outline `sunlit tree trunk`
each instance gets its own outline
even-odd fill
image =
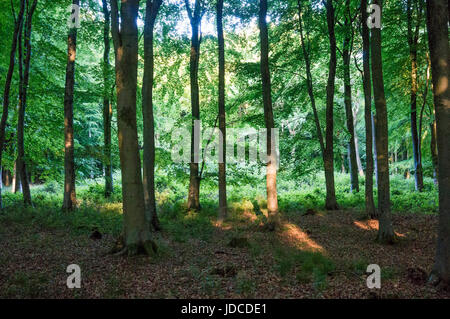
[[[65,158],[64,163],[65,175],[64,188],[63,209],[68,211],[73,210],[76,206],[75,174],[74,145],[73,112],[74,94],[75,72],[76,47],[77,31],[75,26],[69,29],[68,40],[67,62],[66,71],[65,93],[64,100],[64,125],[65,147]],[[72,5],[79,5],[79,0],[73,0]]]
[[[225,219],[227,215],[227,206],[226,183],[226,123],[225,100],[225,54],[224,45],[223,22],[223,0],[218,0],[216,9],[217,11],[217,21],[218,43],[219,82],[218,86],[219,94],[218,102],[219,122],[219,129],[222,135],[222,144],[220,144],[219,155],[219,219]]]
[[[326,145],[324,155],[325,168],[326,190],[327,191],[325,208],[328,210],[335,210],[339,209],[336,199],[334,175],[334,159],[333,142],[334,126],[333,111],[336,68],[337,61],[336,60],[336,49],[335,26],[334,8],[331,0],[327,0],[326,3],[328,32],[330,44],[330,55],[328,80],[326,90],[327,94],[326,103]]]
[[[373,149],[372,112],[371,114],[372,93],[371,88],[370,59],[370,38],[369,29],[366,22],[368,17],[367,10],[367,0],[361,0],[361,21],[362,29],[363,51],[363,80],[364,100],[365,106],[364,110],[365,126],[366,158],[365,187],[365,206],[366,212],[370,218],[377,218],[377,212],[374,204],[373,189],[373,183],[374,161],[372,149]]]
[[[450,287],[450,177],[450,98],[449,73],[450,51],[448,37],[448,2],[445,0],[435,0],[433,1],[427,1],[427,17],[428,39],[431,62],[433,90],[436,118],[439,177],[439,220],[437,246],[436,250],[435,261],[430,279],[432,283],[437,283],[441,282],[444,286]]]
[[[375,27],[371,29],[371,50],[372,72],[372,81],[375,104],[376,112],[376,147],[377,151],[378,185],[378,202],[379,228],[377,240],[382,243],[394,243],[395,237],[391,219],[389,169],[388,146],[388,133],[387,108],[384,88],[382,64],[381,45],[381,29]],[[374,4],[379,5],[382,9],[382,0],[374,0]]]
[[[5,87],[3,95],[3,102],[2,115],[0,125],[0,170],[2,166],[2,157],[5,141],[5,131],[7,123],[9,111],[9,104],[11,84],[15,65],[15,59],[18,40],[18,36],[22,29],[25,7],[25,0],[20,0],[20,10],[17,16],[18,17],[14,16],[14,29],[10,53],[9,65],[8,70],[6,76]],[[3,207],[1,188],[0,189],[0,209],[4,208]],[[11,2],[12,6],[14,4]],[[14,9],[12,8],[12,9],[14,13]]]
[[[123,212],[123,248],[121,252],[130,255],[141,253],[154,254],[154,244],[151,240],[150,224],[146,215],[141,170],[141,162],[139,153],[136,114],[137,69],[138,65],[138,36],[137,19],[139,7],[139,0],[121,0],[120,15],[117,0],[111,0],[111,19],[115,58],[117,105],[117,114],[119,149],[122,180]]]
[[[267,166],[266,170],[267,202],[269,221],[277,223],[278,214],[278,206],[276,182],[277,172],[277,168],[276,141],[272,133],[272,128],[274,128],[274,123],[271,92],[271,82],[269,66],[269,48],[268,31],[266,19],[267,13],[267,0],[260,0],[259,22],[260,34],[261,58],[260,66],[261,72],[265,123],[267,131]]]
[[[23,200],[26,205],[31,205],[32,203],[26,163],[24,141],[24,133],[25,115],[27,103],[27,95],[30,71],[31,51],[31,42],[32,20],[37,4],[37,0],[34,0],[32,4],[27,1],[26,17],[23,40],[26,52],[22,53],[22,31],[19,35],[19,76],[20,80],[19,89],[19,107],[18,114],[17,137],[17,148],[18,152],[17,163],[17,170],[22,186]]]
[[[142,91],[143,131],[144,142],[143,153],[143,174],[144,196],[148,217],[152,225],[155,230],[160,230],[160,224],[158,218],[156,209],[155,190],[154,172],[155,162],[155,140],[154,127],[153,104],[153,79],[154,68],[153,41],[154,23],[160,7],[162,0],[147,0],[146,5],[146,11],[144,31],[144,70]]]
[[[103,69],[103,80],[104,84],[103,93],[103,118],[104,140],[104,160],[103,160],[105,179],[105,198],[109,198],[113,191],[112,161],[111,148],[111,131],[112,109],[112,103],[110,99],[110,75],[109,77],[110,69],[109,55],[110,53],[110,39],[109,35],[110,31],[110,12],[106,0],[102,0],[102,7],[105,20],[104,25],[104,34],[103,38],[104,42]]]
[[[192,11],[188,0],[184,0],[190,21],[192,33],[191,41],[190,62],[190,75],[191,97],[192,119],[191,144],[190,180],[189,187],[187,209],[200,210],[200,184],[201,178],[199,174],[199,158],[200,142],[199,138],[195,139],[195,129],[194,120],[200,120],[198,72],[201,39],[200,30],[200,25],[203,13],[202,4],[202,0],[195,0],[194,11]]]

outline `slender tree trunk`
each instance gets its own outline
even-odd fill
[[[434,118],[432,122],[430,125],[431,137],[430,150],[432,161],[434,172],[433,174],[434,180],[435,185],[438,185],[439,167],[438,162],[437,141],[437,132],[436,121]]]
[[[299,27],[303,56],[305,61],[307,80],[308,93],[309,95],[313,112],[317,135],[318,139],[319,139],[322,156],[324,158],[325,147],[323,137],[322,131],[318,114],[316,106],[315,99],[311,69],[310,54],[309,47],[310,49],[310,43],[306,44],[306,42],[303,33],[303,21],[302,17],[303,13],[302,14],[301,0],[298,0]]]
[[[439,220],[437,246],[436,251],[435,260],[430,281],[434,283],[441,283],[445,286],[450,287],[450,195],[450,153],[450,98],[449,73],[450,51],[448,37],[448,2],[445,0],[435,0],[433,1],[427,1],[427,18],[428,38],[431,62],[433,90],[436,118],[439,177]]]
[[[103,159],[105,178],[105,198],[109,198],[113,191],[112,161],[111,146],[111,131],[112,109],[109,92],[110,86],[109,73],[110,75],[110,64],[109,60],[110,48],[110,39],[109,35],[110,31],[110,12],[106,0],[102,0],[103,13],[105,18],[104,29],[104,38],[103,36],[104,44],[103,67],[103,79],[104,83],[103,96],[103,118],[104,140],[104,161]]]
[[[200,184],[201,178],[199,175],[199,158],[200,142],[199,138],[195,138],[196,133],[194,121],[200,120],[199,95],[198,73],[200,48],[200,44],[201,40],[200,35],[200,24],[203,14],[201,6],[201,0],[195,0],[194,10],[192,13],[188,0],[184,0],[190,21],[192,32],[190,58],[190,75],[191,97],[192,116],[191,151],[190,174],[190,179],[187,208],[190,210],[200,210],[200,201],[199,197],[200,191]]]
[[[371,35],[371,49],[372,71],[372,81],[376,112],[376,142],[377,154],[378,176],[378,200],[379,222],[379,228],[377,240],[382,243],[392,243],[396,240],[391,220],[389,173],[388,142],[388,133],[387,108],[384,88],[381,49],[381,28],[372,28]],[[379,5],[382,9],[382,0],[374,0],[374,4]]]
[[[407,0],[408,37],[411,65],[411,91],[410,95],[411,105],[411,111],[410,116],[413,151],[415,174],[415,187],[420,193],[423,189],[423,174],[422,165],[420,160],[419,135],[417,128],[417,96],[418,86],[417,79],[418,75],[417,60],[417,49],[421,19],[422,5],[416,4],[420,7],[418,14],[414,33],[412,29],[412,8],[411,0]],[[422,4],[422,0],[418,1]]]
[[[25,4],[25,0],[21,0],[20,5],[20,9],[19,13],[17,17],[14,16],[15,24],[10,53],[10,57],[8,71],[6,76],[5,87],[3,97],[3,108],[1,120],[0,125],[0,170],[2,166],[2,158],[3,150],[5,142],[5,131],[7,123],[9,111],[9,102],[11,85],[15,64],[15,57],[18,40],[18,36],[22,29],[23,20],[24,16]],[[0,189],[0,211],[3,207],[1,188]],[[11,2],[12,6],[14,4]],[[13,13],[14,11],[12,7]]]
[[[342,54],[343,58],[344,76],[344,100],[346,116],[347,128],[350,135],[350,139],[348,143],[349,155],[350,160],[349,162],[351,182],[351,191],[359,192],[358,169],[356,154],[355,135],[354,123],[352,105],[351,85],[350,66],[350,62],[352,46],[353,31],[351,18],[346,15],[344,25],[345,30]],[[345,8],[349,15],[350,13],[350,0],[345,0]]]
[[[224,45],[223,22],[223,0],[217,0],[217,21],[218,43],[219,81],[219,96],[218,100],[219,124],[219,129],[221,132],[222,138],[219,151],[219,219],[225,219],[227,216],[227,204],[226,181],[226,122],[225,99],[225,58]]]
[[[326,90],[327,94],[326,105],[326,145],[324,154],[325,170],[326,188],[327,192],[325,209],[330,210],[335,210],[339,209],[336,199],[335,191],[334,172],[334,160],[333,143],[334,125],[333,112],[336,66],[337,63],[336,58],[336,49],[335,26],[334,8],[331,0],[327,0],[326,3],[328,32],[330,44],[330,56],[328,80]]]
[[[261,72],[265,123],[267,131],[267,162],[266,175],[267,197],[267,204],[269,219],[276,226],[278,215],[278,206],[276,182],[277,172],[277,168],[276,141],[271,129],[274,129],[274,122],[271,92],[271,82],[269,66],[269,48],[268,31],[266,19],[267,13],[267,0],[260,0],[259,22],[260,34],[261,56],[260,68]]]
[[[377,212],[375,208],[373,193],[373,183],[374,161],[373,155],[374,135],[372,129],[373,125],[372,121],[373,117],[371,110],[372,97],[371,86],[370,61],[370,38],[369,29],[366,22],[368,17],[367,10],[367,0],[361,0],[361,21],[362,29],[363,51],[363,80],[364,100],[365,106],[364,110],[365,126],[366,158],[365,187],[365,204],[366,212],[370,218],[377,218]]]
[[[65,159],[64,163],[65,175],[63,209],[69,211],[73,210],[76,206],[75,174],[74,147],[73,112],[74,94],[75,72],[76,47],[77,31],[76,27],[72,27],[69,31],[68,38],[67,64],[66,69],[65,91],[64,102],[64,117],[65,154]],[[73,0],[72,5],[79,5],[79,0]]]
[[[12,184],[12,191],[13,193],[22,192],[22,187],[20,179],[17,168],[17,161],[18,160],[14,161],[14,168]]]
[[[26,166],[26,162],[24,144],[24,129],[25,115],[27,103],[27,93],[29,81],[31,54],[31,42],[32,18],[37,5],[37,0],[34,0],[31,5],[27,2],[26,16],[24,34],[24,41],[25,51],[23,55],[22,50],[22,31],[19,35],[19,69],[20,77],[18,121],[17,132],[17,147],[18,151],[17,168],[22,186],[23,198],[25,205],[32,205],[30,189],[28,175]],[[24,59],[22,60],[22,55]]]
[[[377,157],[376,138],[376,117],[372,111],[371,114],[371,119],[372,133],[373,159],[375,176],[376,182],[378,186],[378,164]]]
[[[138,54],[138,36],[137,19],[139,7],[139,0],[121,0],[120,15],[120,29],[119,25],[119,12],[117,0],[111,0],[111,20],[116,66],[117,118],[120,161],[121,165],[124,225],[123,236],[123,242],[124,246],[121,252],[131,255],[141,253],[152,254],[156,251],[154,244],[151,240],[150,224],[146,215],[138,140],[136,116],[136,101]]]
[[[153,39],[154,25],[162,0],[147,0],[146,5],[146,11],[144,31],[144,70],[142,92],[143,125],[144,129],[143,135],[144,139],[143,158],[143,174],[144,196],[147,214],[152,226],[156,230],[160,230],[160,225],[157,214],[156,207],[154,174],[155,160],[155,140],[154,127],[153,104],[154,59],[153,52]]]

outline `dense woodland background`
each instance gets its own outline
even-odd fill
[[[368,30],[361,21],[367,1],[227,0],[223,1],[181,0],[126,1],[0,0],[0,87],[5,88],[15,34],[17,42],[10,85],[8,113],[3,107],[4,144],[1,157],[2,191],[0,277],[1,297],[389,297],[449,297],[447,293],[427,284],[435,259],[439,208],[437,139],[435,108],[426,0],[382,1],[381,43],[377,42],[377,28]],[[252,128],[279,127],[279,168],[275,173],[261,163],[209,164],[189,165],[172,161],[173,129],[191,126],[192,119],[201,119],[203,127]],[[83,289],[73,292],[64,287],[66,263],[79,263],[86,274]],[[379,263],[383,271],[383,289],[373,292],[365,288],[365,266]],[[69,4],[81,5],[80,29],[68,28]],[[387,127],[383,128],[378,86],[384,87]],[[144,253],[152,256],[126,261],[116,255]],[[138,163],[126,163],[124,154],[140,154]],[[223,22],[223,56],[216,22]],[[437,274],[438,280],[448,281],[449,268]],[[124,86],[136,101],[124,103]],[[137,140],[129,129],[126,120],[137,125]],[[449,264],[448,238],[441,257]],[[448,15],[441,12],[438,20],[448,27]],[[381,50],[382,68],[372,59]],[[118,136],[123,137],[122,171]],[[116,61],[119,50],[132,53]],[[103,255],[117,239],[112,255]],[[448,8],[444,1],[436,1],[437,8]],[[389,167],[379,175],[379,162]],[[333,67],[333,36],[335,43],[335,71]],[[25,260],[33,260],[33,266],[20,265]],[[370,73],[365,91],[362,79]],[[71,61],[70,54],[76,47],[76,59]],[[448,87],[445,114],[448,120]],[[221,2],[223,18],[217,18]],[[372,144],[387,142],[379,149]],[[138,15],[133,29],[133,14]],[[370,52],[362,49],[370,43]]]

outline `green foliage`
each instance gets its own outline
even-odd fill
[[[326,278],[334,269],[334,265],[332,261],[318,252],[313,252],[277,247],[274,252],[274,256],[276,263],[276,268],[282,277],[286,277],[288,275],[294,275],[297,281],[301,283],[308,283],[312,282],[315,288],[319,289],[319,290],[324,288],[326,284]]]

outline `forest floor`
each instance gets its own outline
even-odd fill
[[[374,242],[378,226],[377,220],[365,220],[361,212],[348,210],[328,212],[318,211],[308,214],[297,212],[283,214],[281,224],[275,232],[263,227],[264,216],[247,210],[232,212],[228,220],[220,224],[215,221],[215,212],[186,213],[178,214],[176,219],[162,219],[163,231],[154,236],[160,250],[156,257],[119,257],[107,254],[115,239],[111,233],[103,233],[101,239],[91,239],[92,229],[79,224],[71,229],[43,221],[42,216],[48,213],[16,213],[21,207],[5,210],[0,216],[0,298],[257,298],[450,298],[450,293],[436,290],[425,283],[433,261],[436,238],[437,216],[413,213],[393,215],[393,223],[399,239],[395,245],[385,246]],[[367,264],[378,264],[381,268],[381,289],[367,289]],[[81,289],[68,289],[66,267],[70,264],[78,264],[81,268]]]

